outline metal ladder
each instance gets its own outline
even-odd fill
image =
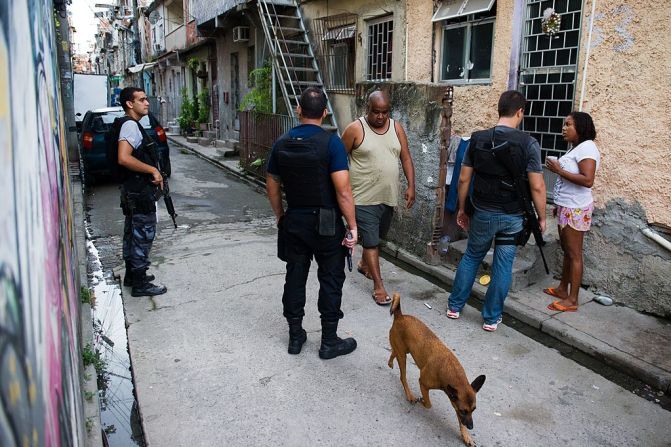
[[[265,37],[270,50],[278,79],[288,112],[296,117],[296,108],[301,92],[306,88],[314,86],[323,89],[325,93],[323,80],[313,50],[311,46],[300,9],[294,0],[273,2],[273,0],[258,0],[257,4]],[[327,115],[324,120],[322,126],[325,130],[339,132],[330,99],[327,103]]]

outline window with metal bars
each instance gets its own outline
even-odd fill
[[[491,78],[491,68],[493,52],[495,18],[496,14],[496,5],[494,1],[488,0],[461,2],[452,0],[452,4],[463,4],[462,8],[456,9],[443,21],[442,52],[442,58],[440,70],[440,80],[445,81],[474,83],[481,82],[488,82]],[[449,5],[450,1],[443,4]]]
[[[312,24],[314,40],[315,53],[323,78],[325,89],[329,91],[348,93],[354,93],[355,76],[354,72],[355,56],[355,39],[357,28],[357,15],[348,13],[320,18],[313,20]]]
[[[527,99],[527,107],[522,128],[538,140],[541,146],[542,161],[549,155],[560,156],[567,151],[568,147],[562,136],[562,127],[564,119],[573,109],[578,65],[578,56],[580,49],[580,35],[582,11],[582,0],[526,0],[526,7],[519,83],[520,89]],[[542,24],[544,13],[547,8],[552,8],[561,18],[560,30],[551,36],[543,32]]]
[[[368,22],[368,58],[366,77],[367,80],[371,80],[378,81],[391,79],[392,73],[393,27],[393,16],[386,16]]]

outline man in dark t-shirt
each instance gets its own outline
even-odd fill
[[[526,100],[520,92],[512,90],[502,93],[498,105],[499,120],[494,128],[473,133],[464,158],[459,179],[457,224],[469,232],[467,249],[458,266],[452,291],[448,299],[447,318],[458,319],[469,297],[480,264],[495,240],[494,258],[491,269],[491,281],[486,292],[482,315],[484,320],[483,329],[490,332],[495,331],[502,320],[503,305],[512,281],[512,267],[516,252],[515,237],[523,228],[524,219],[521,204],[514,188],[513,174],[493,156],[493,150],[499,145],[507,145],[513,148],[508,154],[513,156],[519,171],[515,176],[527,175],[532,200],[537,212],[541,231],[545,231],[546,191],[540,161],[540,147],[537,141],[517,128],[523,120]],[[473,182],[472,204],[475,209],[471,217],[465,212],[472,178]]]
[[[319,358],[328,359],[351,353],[357,347],[354,338],[340,339],[337,335],[338,322],[343,316],[341,306],[346,250],[352,249],[357,239],[354,205],[350,184],[346,151],[339,137],[319,127],[326,114],[327,98],[321,90],[309,87],[300,97],[298,111],[301,124],[280,137],[274,145],[268,160],[266,186],[270,204],[277,219],[278,233],[278,256],[287,263],[283,298],[283,313],[289,324],[289,354],[299,354],[308,336],[302,327],[306,297],[306,282],[313,256],[318,265],[317,276],[320,284],[318,302],[322,326],[322,335]],[[281,193],[283,184],[288,208],[284,210]],[[343,222],[343,216],[349,228],[349,238]]]

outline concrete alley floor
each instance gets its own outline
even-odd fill
[[[344,318],[339,329],[341,336],[355,336],[359,346],[353,354],[324,362],[317,357],[321,329],[316,304],[317,286],[315,270],[309,275],[305,325],[309,339],[298,357],[286,354],[287,327],[280,307],[285,265],[277,258],[274,222],[265,195],[206,162],[173,147],[171,186],[181,228],[173,229],[161,203],[159,231],[152,253],[152,273],[170,289],[166,295],[153,298],[134,298],[124,288],[124,302],[133,372],[146,441],[149,446],[272,446],[462,445],[455,414],[445,394],[432,391],[432,410],[405,401],[396,366],[388,369],[390,317],[387,308],[376,306],[370,296],[371,283],[355,271],[348,274],[343,293]],[[458,322],[444,318],[447,291],[384,260],[381,265],[388,290],[401,292],[403,312],[421,318],[457,355],[471,380],[480,374],[487,374],[474,415],[473,437],[480,446],[536,445],[559,446],[629,445],[664,446],[671,436],[669,413],[505,325],[493,334],[482,331],[479,312],[469,307]],[[110,206],[107,224],[111,234],[122,225],[116,192],[111,186],[99,191],[95,207]],[[415,393],[419,392],[417,367],[408,363],[409,384]],[[117,256],[111,246],[106,258],[111,264]]]

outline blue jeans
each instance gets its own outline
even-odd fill
[[[490,212],[477,209],[470,220],[470,228],[467,249],[458,266],[452,292],[448,299],[448,308],[453,311],[461,311],[469,297],[479,267],[497,234],[503,239],[510,239],[510,235],[520,232],[523,227],[523,216]],[[512,267],[517,248],[515,244],[507,245],[497,245],[494,250],[494,256],[491,274],[491,281],[486,292],[482,315],[486,324],[495,324],[503,312],[504,301],[508,293],[512,280]]]

